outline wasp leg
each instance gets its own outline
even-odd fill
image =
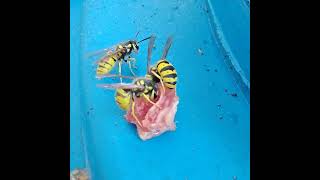
[[[131,63],[132,62],[128,61],[129,67],[130,70],[134,77],[135,76],[136,78],[136,76],[132,69]]]
[[[132,102],[132,106],[131,113],[132,115],[138,123],[140,127],[143,127],[141,123],[137,117],[136,116],[134,112],[134,108],[135,104],[133,100]]]
[[[128,57],[128,61],[132,61],[132,67],[133,69],[137,69],[136,63],[136,59],[129,56]]]
[[[161,83],[163,90],[164,94],[165,92],[165,87],[163,82],[161,78],[158,74],[153,71],[150,72],[159,79]]]
[[[132,62],[134,62],[132,64],[134,69],[138,69],[138,67],[136,65],[136,59],[134,58],[132,58]]]
[[[120,60],[118,64],[119,66],[119,76],[121,76],[121,68],[122,64]],[[122,84],[122,77],[120,77],[120,81]]]
[[[160,106],[150,100],[149,97],[147,97],[143,92],[142,94],[143,96],[146,100],[160,109],[162,109]]]

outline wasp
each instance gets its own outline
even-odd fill
[[[135,107],[134,97],[140,98],[140,97],[144,98],[150,103],[156,106],[161,109],[154,101],[158,96],[157,91],[158,93],[157,84],[153,81],[152,81],[148,74],[146,77],[137,78],[128,76],[110,75],[108,76],[110,77],[115,76],[119,77],[128,78],[132,78],[134,79],[132,83],[125,83],[105,84],[101,84],[97,86],[100,87],[108,89],[116,89],[115,98],[115,100],[118,106],[123,110],[129,110],[129,109],[131,105],[131,111],[132,115],[141,127],[142,127],[140,120],[136,117],[134,109]]]
[[[173,39],[171,35],[167,40],[160,60],[158,60],[155,66],[150,67],[151,57],[153,47],[154,43],[155,37],[151,37],[148,47],[147,68],[147,73],[152,79],[155,83],[160,82],[163,88],[165,87],[169,89],[174,89],[176,88],[176,84],[178,79],[176,70],[174,66],[166,59],[168,52],[171,46]]]
[[[136,76],[132,69],[132,68],[136,68],[135,63],[136,63],[136,59],[131,57],[132,52],[138,53],[139,49],[139,43],[149,39],[152,37],[150,36],[139,41],[135,40],[130,40],[120,43],[109,48],[107,48],[90,53],[86,55],[87,59],[89,57],[100,55],[102,54],[102,57],[100,58],[96,61],[97,67],[96,74],[99,79],[103,77],[109,73],[114,67],[116,63],[118,63],[118,67],[119,75],[121,75],[121,72],[122,62],[128,63],[130,71],[132,75]],[[120,80],[122,83],[122,79],[120,76]],[[139,32],[135,35],[137,36]],[[133,64],[130,63],[132,62]]]

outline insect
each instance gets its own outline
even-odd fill
[[[120,83],[116,84],[103,84],[97,86],[109,89],[116,89],[115,100],[119,107],[124,110],[128,110],[131,103],[132,112],[131,110],[132,115],[136,120],[142,128],[141,124],[134,112],[134,107],[135,105],[133,97],[144,97],[147,101],[161,109],[157,104],[153,102],[157,97],[158,87],[158,83],[161,82],[164,92],[166,87],[172,89],[176,87],[177,78],[177,74],[175,68],[166,59],[167,55],[172,43],[172,37],[169,37],[166,43],[161,59],[157,62],[156,66],[150,68],[151,57],[153,46],[154,46],[155,36],[150,36],[150,39],[148,47],[147,66],[147,72],[145,77],[140,77],[140,78],[129,76],[115,75],[109,74],[105,77],[117,77],[134,79],[133,83],[129,84]]]
[[[132,69],[132,68],[136,68],[135,63],[136,63],[136,59],[130,56],[132,52],[138,53],[139,47],[139,43],[149,39],[151,38],[151,36],[138,41],[134,40],[130,40],[120,43],[109,48],[104,49],[100,50],[87,54],[86,58],[94,56],[103,55],[96,61],[97,67],[96,74],[98,79],[100,79],[110,72],[114,67],[116,63],[118,63],[118,67],[119,75],[121,75],[121,69],[122,63],[123,61],[127,63],[128,63],[130,71],[134,76],[136,76]],[[122,79],[120,76],[120,80],[122,83]],[[139,32],[135,35],[137,36]],[[133,64],[130,63],[132,62]]]
[[[157,97],[158,96],[157,91],[157,85],[153,80],[152,82],[151,77],[147,77],[150,75],[146,75],[146,77],[134,78],[136,77],[117,75],[109,75],[109,77],[115,76],[118,77],[129,78],[134,79],[132,83],[125,83],[105,84],[101,84],[97,86],[100,87],[108,89],[116,89],[115,98],[115,100],[117,104],[121,109],[125,110],[129,110],[131,104],[131,113],[141,127],[142,127],[142,125],[137,117],[136,117],[134,109],[135,107],[134,97],[140,98],[141,97],[145,98],[148,102],[156,106],[161,109],[158,105],[153,102]]]
[[[150,67],[152,49],[155,38],[151,37],[148,48],[148,57],[147,66],[148,74],[152,79],[156,83],[160,81],[163,88],[166,87],[170,89],[174,89],[176,88],[176,84],[178,79],[176,70],[174,66],[166,59],[166,57],[171,46],[173,38],[171,35],[167,40],[161,58],[156,64],[155,66]]]

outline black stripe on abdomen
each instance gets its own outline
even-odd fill
[[[173,82],[164,82],[167,84],[176,85],[177,82],[175,81]]]
[[[172,71],[176,69],[171,65],[169,65],[165,67],[160,70],[160,73],[164,72],[162,71],[171,70]]]
[[[171,74],[168,74],[162,77],[163,78],[176,78],[177,76],[177,74],[175,73]]]
[[[113,57],[111,57],[115,63],[117,60]]]
[[[157,69],[159,65],[163,63],[168,64],[170,64],[168,61],[164,60],[165,61],[161,61],[161,62],[157,64]]]

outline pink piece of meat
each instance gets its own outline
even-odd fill
[[[131,107],[127,112],[125,118],[131,123],[136,124],[139,137],[143,140],[151,139],[152,137],[158,136],[167,131],[175,131],[176,127],[174,120],[177,109],[177,107],[179,100],[178,96],[176,94],[176,89],[170,89],[166,88],[163,94],[163,88],[160,87],[159,94],[158,98],[156,100],[156,104],[161,107],[161,109],[145,100],[144,98],[135,98],[135,116],[139,119],[140,123],[136,122],[135,118],[131,114]],[[142,124],[142,128],[140,125],[138,124]]]

